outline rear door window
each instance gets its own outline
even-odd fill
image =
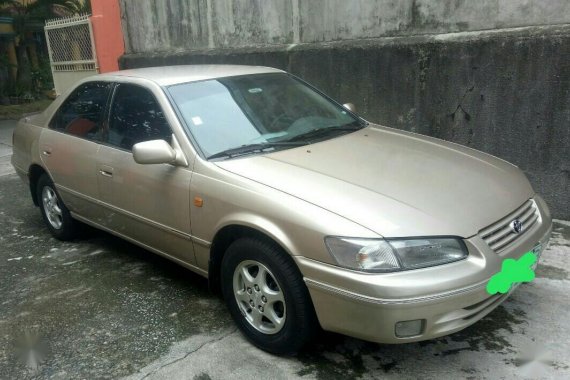
[[[105,109],[112,84],[108,82],[88,82],[78,87],[62,104],[50,122],[49,127],[52,129],[83,138],[91,140],[99,140]]]

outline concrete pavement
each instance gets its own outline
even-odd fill
[[[33,206],[27,188],[15,174],[0,175],[0,379],[50,378],[57,379],[80,378],[176,379],[243,379],[259,378],[280,379],[391,378],[455,379],[460,378],[479,379],[570,378],[570,331],[568,327],[568,311],[570,307],[570,222],[555,222],[552,242],[544,253],[534,282],[522,285],[505,303],[485,318],[464,331],[432,341],[402,345],[378,345],[334,334],[321,334],[313,345],[295,357],[277,357],[263,352],[250,345],[236,329],[222,301],[208,292],[206,280],[166,260],[105,233],[87,229],[84,237],[73,242],[63,243],[52,238],[43,224],[38,209]],[[0,124],[1,143],[11,142],[11,134]]]

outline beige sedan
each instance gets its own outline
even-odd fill
[[[523,173],[515,166],[493,156],[441,140],[371,124],[355,114],[352,105],[340,105],[300,79],[274,68],[220,65],[163,67],[123,71],[91,77],[78,83],[74,89],[58,98],[45,112],[21,119],[14,133],[13,164],[21,178],[28,183],[34,203],[39,206],[47,227],[57,239],[73,239],[79,221],[100,228],[166,257],[208,278],[213,289],[221,292],[238,327],[256,346],[274,353],[293,353],[309,341],[320,325],[323,329],[381,343],[403,343],[434,338],[461,330],[491,312],[511,293],[490,295],[485,286],[505,258],[518,258],[530,250],[539,255],[549,240],[552,219],[544,200],[535,193]]]

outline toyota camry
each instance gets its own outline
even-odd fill
[[[551,222],[550,210],[519,168],[501,159],[454,143],[370,123],[356,113],[353,104],[340,104],[293,74],[267,67],[219,65],[198,65],[127,70],[85,78],[51,104],[45,112],[22,118],[14,132],[13,166],[29,187],[32,200],[39,208],[48,230],[59,240],[73,239],[81,222],[105,230],[176,262],[208,279],[212,289],[222,294],[235,323],[252,343],[267,351],[282,354],[295,352],[311,339],[318,328],[380,343],[406,343],[448,335],[473,324],[501,304],[514,291],[490,295],[485,286],[507,258],[517,259],[527,252],[541,253],[550,238]]]

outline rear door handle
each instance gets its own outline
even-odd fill
[[[51,150],[45,149],[47,150],[43,150],[42,153],[44,156],[50,156],[51,154]]]

